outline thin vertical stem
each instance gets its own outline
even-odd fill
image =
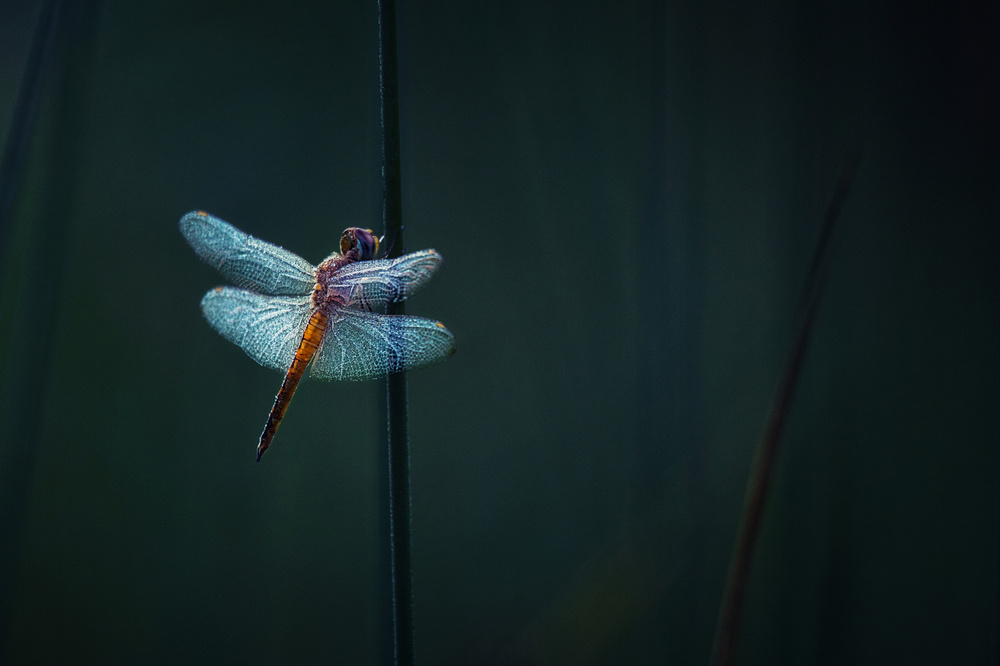
[[[51,0],[43,6],[22,78],[19,94],[16,100],[0,166],[0,258],[3,258],[14,195],[18,184],[40,103],[43,83],[51,61],[56,41],[56,29],[62,4],[60,0]]]
[[[10,663],[11,621],[19,572],[18,564],[41,433],[55,333],[50,323],[64,295],[46,285],[63,283],[68,249],[69,229],[78,212],[74,193],[79,182],[82,114],[79,109],[88,107],[88,85],[93,68],[95,2],[51,0],[42,9],[8,133],[0,175],[0,260],[11,261],[10,239],[16,191],[29,185],[21,179],[30,175],[30,185],[41,196],[27,208],[27,216],[18,223],[26,233],[18,248],[25,273],[19,296],[12,308],[13,321],[0,322],[5,351],[11,350],[0,384],[16,386],[0,419],[9,414],[0,448],[0,541],[0,628],[0,663]],[[28,150],[48,156],[39,162],[49,166],[33,174],[24,173]],[[44,120],[41,144],[32,140],[35,124]],[[39,117],[43,97],[53,110]]]
[[[413,663],[413,602],[411,556],[411,502],[409,449],[407,427],[407,386],[405,372],[387,377],[387,425],[389,480],[389,539],[391,566],[394,663],[405,666]],[[383,221],[390,257],[402,255],[401,186],[400,169],[396,5],[395,0],[379,0],[379,58],[382,145]],[[403,314],[403,303],[389,306],[389,314]]]
[[[0,367],[0,386],[18,386],[7,412],[13,417],[3,425],[5,440],[0,448],[0,532],[4,537],[0,542],[0,628],[0,663],[7,663],[10,621],[13,611],[18,554],[21,546],[39,442],[40,424],[46,386],[44,378],[51,358],[52,328],[43,321],[54,301],[54,290],[38,290],[50,277],[59,280],[65,254],[63,221],[71,210],[64,197],[49,197],[29,223],[40,229],[30,237],[52,239],[46,250],[46,263],[41,260],[35,241],[21,248],[28,273],[19,303],[10,310],[14,317],[0,323],[0,338],[12,354]],[[6,263],[13,259],[10,248],[15,197],[21,181],[50,69],[55,68],[56,81],[49,84],[50,94],[64,102],[76,92],[67,72],[72,67],[59,60],[62,41],[68,38],[67,19],[60,0],[51,0],[42,6],[15,103],[0,163],[0,274],[6,273]],[[69,155],[60,154],[53,167],[38,181],[48,187],[70,185],[73,165]],[[66,131],[73,119],[62,115],[50,124],[50,144],[66,149]],[[31,360],[31,368],[13,361],[18,357]],[[18,331],[33,331],[29,336],[18,335]],[[43,263],[49,270],[41,279]]]
[[[712,661],[715,666],[727,665],[733,663],[741,616],[741,611],[753,555],[772,476],[773,466],[809,339],[819,293],[810,301],[783,375],[771,412],[765,432],[756,450],[745,495],[743,514],[730,566],[725,593],[719,616]]]
[[[711,663],[715,666],[723,666],[733,663],[741,618],[741,612],[753,556],[781,437],[795,392],[816,312],[826,280],[830,242],[834,225],[859,163],[867,124],[860,135],[854,152],[844,167],[836,185],[831,202],[827,209],[810,267],[804,284],[801,317],[798,332],[784,370],[765,431],[756,450],[744,499],[743,513],[730,564],[725,591],[718,619]]]

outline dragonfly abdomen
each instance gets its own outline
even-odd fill
[[[272,441],[299,382],[303,375],[308,364],[314,355],[322,339],[328,323],[328,317],[320,308],[313,310],[291,364],[286,373],[279,392],[276,397],[258,445],[256,458],[258,462]]]

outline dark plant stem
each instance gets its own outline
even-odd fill
[[[407,385],[405,373],[401,372],[387,377],[387,427],[389,478],[389,538],[391,567],[394,664],[405,665],[413,664],[413,600],[411,558],[411,501],[409,448],[407,428]],[[389,257],[402,255],[401,186],[399,147],[399,126],[396,9],[395,0],[379,0],[379,63],[382,143],[383,209],[385,238],[389,245]],[[402,302],[389,307],[389,314],[403,314]]]
[[[96,3],[80,0],[69,2],[52,0],[42,8],[8,133],[0,176],[0,256],[4,262],[11,260],[12,247],[7,244],[12,234],[17,191],[30,187],[38,196],[27,204],[16,224],[23,237],[17,249],[24,273],[19,297],[8,309],[13,318],[0,322],[0,336],[6,357],[0,383],[17,389],[4,396],[3,438],[0,442],[0,542],[0,665],[14,661],[9,647],[15,636],[10,630],[15,598],[26,520],[38,453],[41,447],[46,399],[51,396],[47,379],[53,360],[53,313],[60,312],[60,301],[67,296],[48,286],[66,282],[69,231],[78,212],[76,194],[80,171],[82,108],[89,108],[89,88],[94,60]],[[26,169],[28,151],[40,155],[44,169]],[[39,115],[44,100],[47,111]]]
[[[7,652],[18,571],[18,562],[39,442],[46,384],[44,378],[51,359],[52,329],[45,318],[53,304],[53,290],[39,290],[38,285],[60,277],[64,257],[64,228],[57,223],[46,226],[52,219],[42,214],[57,210],[65,218],[69,207],[59,208],[66,198],[52,196],[50,205],[37,207],[42,213],[26,224],[35,223],[52,238],[46,261],[57,260],[48,273],[43,273],[41,261],[34,246],[27,249],[28,278],[22,291],[21,305],[10,309],[14,319],[0,322],[0,337],[4,344],[4,354],[12,354],[0,367],[8,376],[0,375],[0,386],[17,386],[16,395],[8,395],[10,420],[4,423],[4,441],[0,447],[3,463],[0,469],[0,548],[0,663],[7,663]],[[12,257],[9,251],[15,195],[21,180],[48,73],[67,34],[59,0],[51,0],[42,7],[15,103],[0,164],[0,275]],[[55,83],[50,86],[55,95],[70,95],[65,78],[60,79],[57,70]],[[35,332],[25,338],[18,338],[18,321],[23,329]],[[14,360],[19,358],[32,360],[30,369]],[[61,167],[70,161],[66,155],[60,155],[58,163]],[[70,122],[54,123],[60,131]]]
[[[13,201],[32,134],[40,102],[43,82],[51,61],[56,41],[56,28],[62,4],[60,0],[51,0],[43,6],[22,78],[20,89],[15,105],[0,167],[0,257],[3,256]]]
[[[826,213],[804,286],[798,332],[784,370],[765,431],[756,449],[744,500],[743,513],[729,569],[726,587],[718,619],[711,663],[717,666],[727,666],[733,663],[743,604],[753,553],[758,536],[779,444],[793,398],[810,337],[816,311],[826,280],[830,241],[834,225],[857,168],[866,131],[862,131],[855,150],[842,171]]]

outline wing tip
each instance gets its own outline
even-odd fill
[[[208,304],[212,302],[215,298],[224,296],[228,288],[224,286],[217,286],[205,293],[200,303],[200,306],[203,312]]]
[[[210,214],[202,210],[195,210],[187,213],[181,217],[179,223],[182,229],[196,222],[201,222],[213,218]]]
[[[416,366],[413,369],[428,367],[444,361],[453,356],[457,351],[457,343],[454,335],[441,321],[433,320],[434,327],[433,332],[437,334],[436,336],[440,345],[440,352],[435,354],[428,358],[426,362]]]

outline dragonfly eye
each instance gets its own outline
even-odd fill
[[[372,259],[377,255],[379,247],[379,240],[370,229],[364,229],[353,227],[345,230],[341,237],[341,254],[345,255],[352,250],[356,251],[357,255],[357,260],[368,260]]]
[[[350,250],[357,248],[357,241],[354,232],[354,228],[348,228],[343,231],[340,241],[340,249],[342,255],[346,255]]]

